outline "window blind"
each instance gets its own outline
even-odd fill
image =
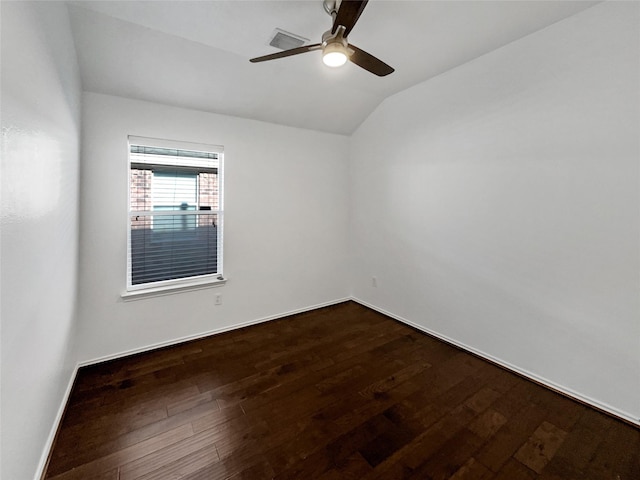
[[[222,274],[221,242],[222,238],[221,171],[223,151],[221,147],[136,137],[129,137],[129,162],[130,166],[129,195],[128,280],[128,290],[184,282],[194,278],[216,277]]]

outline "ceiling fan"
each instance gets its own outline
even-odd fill
[[[333,18],[333,27],[322,35],[322,43],[307,45],[264,56],[249,59],[253,63],[267,61],[322,49],[323,61],[327,66],[336,67],[345,64],[347,60],[376,75],[381,76],[389,75],[394,69],[374,56],[349,43],[347,38],[366,6],[368,0],[323,0],[324,10]]]

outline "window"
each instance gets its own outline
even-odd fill
[[[129,136],[129,224],[128,247],[128,274],[127,291],[164,287],[168,288],[199,284],[222,280],[222,221],[223,217],[221,189],[223,151],[222,147]]]

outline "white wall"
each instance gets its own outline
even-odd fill
[[[638,422],[640,415],[640,260],[639,135],[640,128],[639,71],[639,4],[635,2],[606,2],[387,99],[353,135],[351,147],[351,241],[353,257],[353,294],[360,300],[516,368]],[[379,286],[373,289],[371,276],[377,276]]]
[[[56,2],[2,2],[2,324],[2,479],[32,479],[61,405],[76,360],[87,361],[340,300],[348,295],[350,283],[356,298],[637,421],[640,415],[639,194],[638,3],[605,3],[386,100],[350,140],[343,137],[95,94],[85,94],[82,173],[78,179],[79,82],[66,11]],[[225,145],[226,151],[225,273],[231,278],[227,286],[124,303],[119,296],[126,286],[126,136],[130,134]],[[75,324],[78,182],[81,186],[79,325]],[[349,280],[347,239],[351,239],[352,274]],[[223,293],[223,306],[212,304],[215,293]],[[77,329],[80,347],[74,352],[74,333]],[[370,287],[375,274],[379,287]]]
[[[74,368],[73,347],[77,274],[79,137],[80,127],[80,81],[66,7],[56,2],[1,2],[2,101],[1,226],[1,420],[2,455],[1,478],[9,480],[33,479],[48,442]]]
[[[85,92],[83,106],[83,167],[81,177],[81,259],[79,301],[79,360],[86,361],[253,321],[336,301],[348,297],[347,258],[347,211],[348,137],[334,135]],[[120,297],[126,283],[127,193],[128,184],[127,135],[133,135],[223,145],[225,149],[225,172],[224,274],[230,279],[225,286],[165,296],[125,302]],[[214,296],[222,292],[222,305],[214,306]]]

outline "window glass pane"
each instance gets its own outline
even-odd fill
[[[218,173],[200,173],[198,176],[198,190],[199,194],[198,203],[201,210],[215,210],[219,209],[219,200]]]
[[[217,167],[219,154],[215,153],[193,151],[142,146],[131,145],[130,159],[131,163],[149,164],[175,166],[196,167],[203,169]]]
[[[186,211],[195,211],[197,207],[197,174],[177,172],[154,171],[152,179],[152,202],[154,211],[171,211],[175,210]],[[178,216],[169,215],[165,216],[155,216],[151,228],[159,232],[166,232],[174,230],[183,230],[195,228],[197,221],[195,215],[182,215]]]
[[[172,142],[159,140],[163,146],[130,145],[130,184],[129,189],[130,207],[129,270],[129,286],[137,286],[187,278],[221,274],[221,261],[219,257],[221,236],[220,227],[222,217],[219,178],[222,156],[222,147],[210,147],[216,151],[209,152],[193,149],[168,148]],[[135,138],[146,143],[154,139]],[[206,146],[196,145],[204,150]]]
[[[217,214],[196,214],[185,216],[192,218],[193,228],[184,228],[182,216],[176,215],[163,216],[143,215],[132,217],[130,246],[131,262],[131,281],[133,285],[218,273],[217,245],[218,235],[216,224]]]
[[[153,174],[151,170],[146,170],[131,168],[130,175],[130,209],[133,211],[151,211],[152,207],[151,190]]]
[[[152,198],[154,210],[182,210],[195,209],[197,202],[197,175],[189,173],[154,171],[152,183]]]

